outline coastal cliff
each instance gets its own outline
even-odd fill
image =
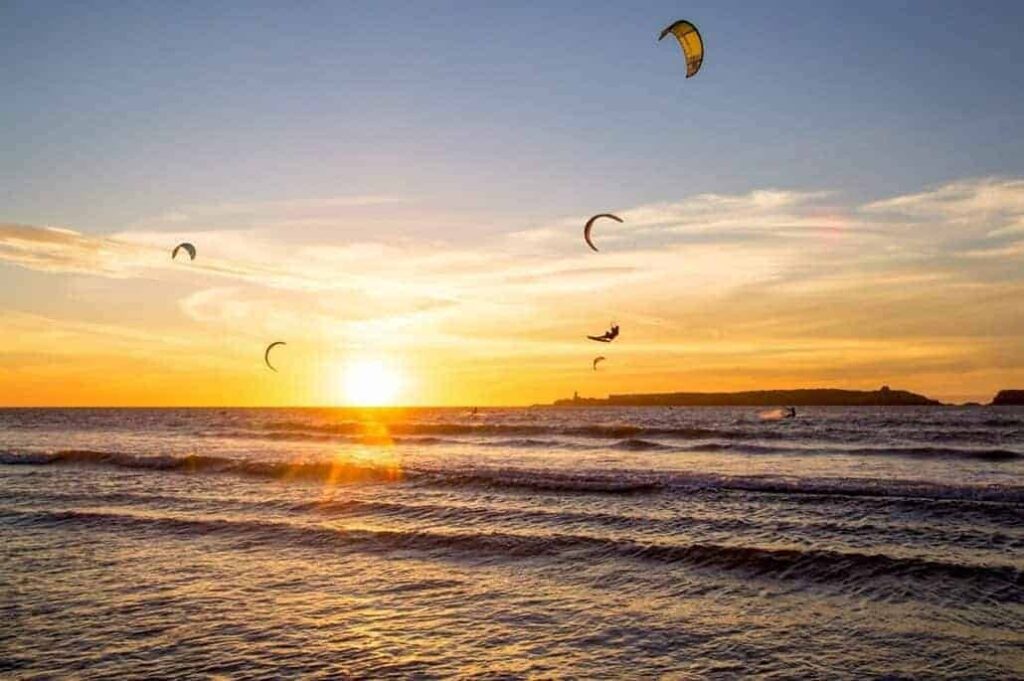
[[[991,404],[995,406],[1024,405],[1024,390],[1001,390],[995,396]]]
[[[862,391],[831,389],[808,389],[702,393],[698,392],[687,392],[611,395],[605,399],[575,397],[555,401],[553,406],[583,407],[594,406],[752,406],[765,407],[786,405],[797,406],[927,406],[940,405],[941,402],[908,391],[891,390],[887,385],[876,391]]]

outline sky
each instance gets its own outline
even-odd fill
[[[573,394],[814,387],[873,389],[885,384],[952,401],[988,401],[997,389],[1024,386],[1024,48],[1024,5],[1018,2],[550,3],[545,7],[509,7],[506,3],[8,2],[0,13],[0,405],[319,405],[358,402],[346,378],[378,365],[402,384],[394,400],[410,404],[531,404]],[[679,48],[656,35],[678,17],[699,25],[707,47],[701,73],[687,80]],[[607,210],[625,220],[597,224],[595,254],[581,240],[586,217]],[[170,249],[183,239],[197,244],[195,262],[170,261]],[[585,340],[616,321],[621,337],[606,347]],[[289,342],[275,351],[276,374],[263,366],[263,348],[274,339]],[[594,372],[590,360],[599,353],[609,358]]]

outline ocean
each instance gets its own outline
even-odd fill
[[[0,676],[7,678],[211,677],[238,678],[690,678],[758,675],[768,678],[1024,678],[1024,408],[804,408],[794,420],[753,408],[433,409],[0,409]]]

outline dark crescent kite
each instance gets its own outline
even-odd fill
[[[622,224],[623,220],[617,216],[609,213],[602,214],[598,214],[593,216],[586,222],[584,230],[584,238],[589,247],[596,252],[598,252],[598,250],[591,239],[591,230],[595,221],[601,218],[608,218],[616,221]]]
[[[696,26],[686,20],[679,20],[666,27],[661,33],[658,39],[660,41],[671,33],[677,39],[683,52],[686,63],[686,79],[693,76],[700,70],[704,56],[704,46],[702,38]]]
[[[265,351],[265,363],[272,371],[277,372],[277,370],[270,362],[269,357],[271,350],[275,347],[279,345],[286,345],[286,342],[281,341],[277,341],[268,345]]]
[[[196,256],[196,249],[194,245],[187,242],[183,242],[175,247],[172,252],[172,260],[174,260],[180,250],[184,250],[188,253],[190,260],[194,260]]]
[[[595,358],[594,359],[592,363],[593,370],[596,371],[597,369],[597,364],[600,362],[604,361],[606,358],[603,356],[599,356]]]

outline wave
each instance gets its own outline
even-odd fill
[[[418,445],[465,444],[460,440],[435,436],[394,436],[387,432],[315,432],[262,430],[258,431],[246,430],[212,430],[199,433],[199,436],[238,439],[253,439],[273,441],[318,442],[341,442],[353,444],[376,445],[405,444]]]
[[[863,456],[902,456],[916,458],[949,458],[997,462],[1024,459],[1024,453],[1008,449],[923,446],[909,447],[891,447],[875,446],[854,448],[823,444],[819,447],[805,446],[762,445],[745,442],[718,442],[713,441],[684,446],[632,437],[605,446],[618,451],[664,451],[729,452],[743,454],[839,455]],[[492,440],[465,440],[434,436],[340,435],[326,433],[280,432],[268,432],[260,435],[260,439],[307,441],[343,441],[347,443],[375,446],[402,445],[472,445],[490,447],[566,449],[587,449],[587,445],[564,440],[523,437]],[[751,433],[751,439],[760,439],[761,435]],[[244,433],[232,433],[233,437],[244,436]],[[686,429],[692,436],[695,431]]]
[[[453,441],[462,445],[471,444],[475,446],[494,448],[499,448],[548,449],[587,450],[592,446],[564,440],[528,438],[512,438],[510,439],[471,441],[459,440]]]
[[[860,447],[813,446],[793,447],[751,444],[747,443],[718,443],[712,442],[684,447],[684,451],[732,452],[742,454],[838,455],[857,456],[900,456],[914,458],[942,458],[976,460],[995,462],[1024,459],[1024,453],[1007,449],[992,449],[922,446],[900,447],[886,447],[882,446]]]
[[[853,478],[816,478],[761,476],[733,476],[710,473],[632,471],[625,470],[612,473],[551,471],[519,468],[481,468],[456,471],[420,471],[416,477],[433,483],[454,486],[472,485],[540,492],[628,493],[692,492],[702,490],[719,490],[791,495],[903,498],[981,502],[1024,503],[1024,486],[998,485],[947,485],[923,481]]]
[[[418,530],[379,530],[335,528],[250,519],[239,520],[72,510],[21,510],[0,507],[0,516],[17,525],[84,525],[98,529],[155,530],[175,535],[200,536],[219,535],[267,545],[350,551],[385,552],[413,550],[434,553],[448,560],[459,555],[494,555],[508,559],[540,557],[564,557],[577,563],[583,554],[597,560],[613,559],[687,565],[697,568],[734,571],[762,578],[809,581],[851,588],[868,597],[920,597],[920,591],[907,586],[938,581],[942,584],[942,598],[949,598],[948,588],[969,588],[973,598],[986,597],[1009,603],[1024,603],[1024,570],[1015,567],[942,561],[931,559],[815,549],[789,549],[707,543],[677,544],[643,543],[632,540],[568,534],[454,533]]]
[[[143,456],[120,453],[76,450],[45,454],[0,453],[0,465],[91,465],[159,472],[207,474],[230,474],[282,480],[312,481],[325,483],[382,482],[400,482],[447,487],[476,486],[512,491],[617,494],[688,492],[703,490],[721,490],[792,495],[904,498],[979,502],[1024,503],[1024,486],[995,484],[951,485],[923,481],[859,478],[820,478],[761,476],[738,476],[680,471],[619,470],[615,471],[574,471],[504,467],[489,467],[450,469],[420,467],[378,466],[341,460],[322,461],[267,462],[212,456]]]
[[[617,440],[609,444],[600,444],[619,451],[665,451],[728,452],[740,454],[838,455],[859,456],[901,456],[911,458],[943,458],[998,462],[1024,460],[1024,452],[998,446],[1003,438],[996,433],[983,431],[943,431],[926,436],[926,440],[952,443],[965,440],[974,443],[973,447],[932,445],[892,446],[867,444],[859,447],[844,446],[842,440],[818,444],[813,439],[800,441],[801,435],[762,427],[743,429],[695,428],[669,428],[622,425],[556,426],[513,424],[411,423],[394,424],[386,428],[371,428],[359,423],[315,424],[287,421],[268,424],[253,430],[216,430],[203,433],[208,436],[285,441],[340,442],[373,446],[407,445],[420,446],[449,444],[515,448],[586,449],[588,445],[558,437]],[[849,431],[849,443],[863,438],[863,431]],[[788,438],[794,441],[793,445],[763,443]],[[704,441],[686,445],[675,441]],[[824,432],[816,431],[812,436],[820,437]],[[983,442],[994,446],[982,447]]]
[[[994,417],[992,418],[988,418],[981,422],[983,426],[990,427],[1024,427],[1024,420],[1018,419]]]
[[[731,443],[709,442],[677,448],[681,451],[698,452],[732,452],[746,454],[805,453],[809,453],[815,450],[804,451],[793,447],[760,445],[745,443]]]
[[[336,435],[360,436],[367,432],[386,432],[392,435],[428,435],[528,437],[549,435],[601,439],[622,439],[657,436],[681,439],[716,438],[728,439],[756,437],[770,439],[786,438],[786,433],[775,429],[741,429],[690,427],[658,427],[621,424],[595,424],[579,426],[495,423],[458,423],[454,422],[420,423],[367,424],[354,421],[326,424],[321,424],[298,421],[276,421],[257,425],[248,433],[281,433],[291,432]]]
[[[213,456],[194,455],[180,456],[144,456],[122,453],[81,450],[73,450],[46,454],[22,454],[0,453],[0,464],[15,465],[86,465],[103,466],[136,470],[193,473],[224,473],[285,480],[293,479],[334,482],[396,481],[402,479],[402,469],[392,466],[374,466],[349,462],[325,461],[290,462],[264,462]]]
[[[671,537],[694,532],[710,532],[735,539],[754,533],[763,538],[792,536],[817,537],[825,541],[833,541],[837,537],[861,540],[867,535],[877,538],[930,549],[947,541],[951,532],[955,533],[958,546],[970,548],[976,558],[999,550],[1014,551],[1024,549],[1024,537],[1005,533],[1002,527],[992,528],[990,521],[1012,526],[1024,522],[1024,510],[996,504],[980,505],[984,513],[977,514],[979,504],[966,509],[963,505],[925,523],[919,506],[917,523],[893,525],[886,523],[865,522],[862,517],[841,520],[813,517],[798,520],[781,518],[753,520],[745,516],[690,514],[675,511],[669,518],[634,512],[605,512],[588,505],[585,510],[559,509],[500,505],[412,503],[375,499],[332,498],[324,500],[304,501],[283,507],[278,503],[271,504],[269,508],[301,514],[310,513],[331,516],[364,516],[398,518],[406,520],[438,522],[465,527],[467,522],[497,523],[506,528],[516,525],[538,528],[595,527],[662,537]]]
[[[990,461],[1008,461],[1024,458],[1024,453],[1005,449],[976,449],[945,447],[934,447],[920,446],[918,447],[872,447],[848,448],[833,450],[838,453],[869,456],[890,455],[920,458],[944,458],[967,459]]]
[[[667,444],[635,438],[630,438],[615,443],[609,448],[622,451],[664,451],[677,449]]]
[[[762,536],[818,536],[828,541],[837,536],[863,539],[866,535],[929,547],[946,542],[954,532],[958,544],[984,553],[993,549],[1024,550],[1024,535],[1006,534],[1005,527],[1024,527],[1024,506],[993,503],[975,503],[944,500],[923,504],[910,499],[858,499],[852,518],[837,520],[812,513],[764,520],[740,515],[673,512],[669,517],[632,510],[607,511],[590,503],[578,508],[553,507],[500,503],[451,503],[450,495],[445,503],[386,500],[373,491],[369,497],[329,494],[301,501],[284,498],[254,499],[250,497],[125,492],[121,491],[99,492],[92,488],[81,491],[47,488],[31,495],[32,503],[48,508],[69,504],[92,506],[112,504],[146,508],[202,510],[217,513],[280,513],[340,517],[385,517],[415,521],[443,522],[455,526],[476,522],[497,523],[504,527],[519,523],[532,527],[590,527],[673,536],[694,531],[726,532],[735,537],[755,531]],[[889,516],[904,509],[915,516],[909,525],[865,522],[865,516]],[[21,494],[0,494],[0,504],[8,500],[29,501]],[[820,495],[791,499],[796,502],[821,503]]]
[[[280,441],[315,442],[339,442],[349,444],[375,446],[406,445],[424,446],[429,445],[468,445],[491,447],[581,449],[589,448],[585,445],[564,440],[523,437],[472,440],[427,435],[405,436],[396,436],[389,433],[366,433],[354,434],[323,432],[283,431],[231,431],[212,431],[201,434],[215,437]]]

